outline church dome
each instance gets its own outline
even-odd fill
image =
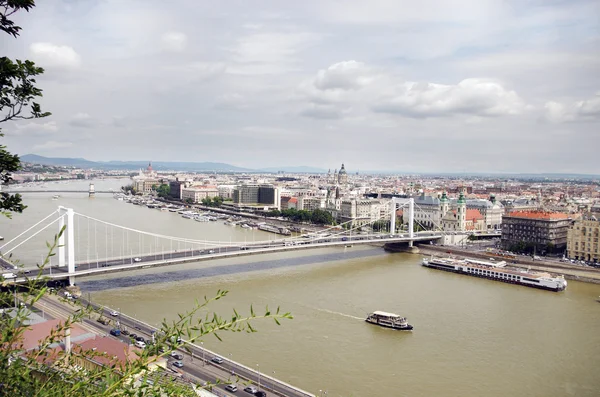
[[[347,174],[344,164],[343,163],[339,172],[340,175],[344,175]]]

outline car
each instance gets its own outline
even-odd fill
[[[175,361],[171,364],[174,366],[178,368],[181,368],[185,365],[180,361]]]
[[[115,328],[110,330],[110,334],[114,336],[119,336],[121,335],[121,331],[118,329]]]
[[[246,392],[254,395],[258,390],[256,387],[252,386],[247,386],[249,387],[244,388],[245,393]]]
[[[238,391],[237,385],[233,384],[229,384],[225,386],[225,388],[226,390],[234,393]]]
[[[132,339],[137,340],[137,334],[133,333],[131,333],[130,336]]]
[[[141,262],[141,258],[137,257],[135,257],[134,260],[134,262]]]
[[[266,392],[262,391],[257,391],[257,392],[253,394],[258,397],[265,397],[267,396]]]
[[[209,254],[213,254],[216,252],[213,250],[209,250],[208,252]]]
[[[121,334],[126,336],[129,335],[129,331],[126,329],[122,329],[121,332]]]
[[[181,360],[183,359],[183,355],[179,353],[175,352],[172,352],[171,355],[171,357],[175,358],[177,360]]]
[[[134,345],[139,348],[143,348],[142,349],[146,347],[146,346],[145,342],[141,341],[137,340],[139,341],[136,341]]]
[[[137,341],[145,342],[145,338],[142,336],[136,336],[135,339]]]
[[[216,356],[211,358],[211,361],[218,364],[221,364],[225,361],[221,358]]]
[[[109,312],[111,316],[115,316],[115,317],[119,315],[119,312],[114,310],[112,310]]]

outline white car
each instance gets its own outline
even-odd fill
[[[114,310],[111,310],[110,313],[110,315],[115,317],[119,315],[119,312]]]
[[[141,348],[142,348],[142,349],[146,347],[146,343],[142,341],[136,341],[135,344],[136,347]]]
[[[141,258],[137,257],[135,259],[134,257],[134,262],[141,262]]]

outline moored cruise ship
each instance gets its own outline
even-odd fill
[[[432,258],[430,259],[423,259],[422,265],[431,268],[495,280],[504,282],[514,284],[554,291],[561,291],[565,290],[567,286],[567,282],[563,276],[553,276],[548,273],[538,272],[534,272],[524,269],[506,268],[506,262],[500,262],[496,263],[470,259]]]

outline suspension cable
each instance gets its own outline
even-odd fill
[[[1,248],[0,246],[0,251],[17,239],[35,227],[49,218],[57,212],[59,211],[57,210],[58,211],[54,211],[43,219],[23,232],[9,241],[5,243]]]
[[[20,246],[43,231],[56,222],[62,217],[64,217],[64,215],[62,215],[57,218],[30,236],[14,247],[3,254],[4,255],[6,255],[13,251]]]

